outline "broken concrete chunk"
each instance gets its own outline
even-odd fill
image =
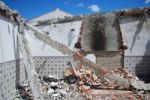
[[[47,94],[49,95],[53,93],[55,91],[51,88],[49,88]]]
[[[135,89],[144,90],[150,90],[150,86],[149,88],[150,84],[147,84],[142,81],[141,81],[134,79],[130,79],[130,82],[131,86],[135,88]]]

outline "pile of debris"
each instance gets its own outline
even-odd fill
[[[15,100],[33,100],[33,97],[31,89],[27,83],[25,84],[17,85],[17,87],[15,88],[17,88]]]
[[[44,99],[49,100],[68,100],[66,99],[71,100],[68,98],[77,98],[78,95],[79,97],[79,93],[77,89],[78,88],[72,88],[74,87],[70,84],[66,83],[67,82],[67,78],[64,78],[60,77],[62,78],[55,76],[54,76],[48,75],[50,76],[45,76],[41,78],[40,79],[41,86],[42,90],[42,92]],[[72,80],[74,79],[69,79]]]
[[[64,76],[67,80],[66,82],[70,84],[74,84],[74,88],[77,88],[79,93],[80,93],[80,96],[84,97],[85,100],[104,100],[110,98],[108,99],[114,100],[118,99],[129,100],[136,100],[134,99],[143,100],[150,100],[150,96],[149,91],[146,90],[141,88],[142,89],[138,89],[132,86],[133,82],[132,84],[131,80],[135,80],[131,73],[130,75],[127,70],[126,70],[121,67],[110,69],[107,71],[111,74],[125,80],[130,83],[130,84],[129,88],[121,84],[117,84],[116,81],[112,80],[111,80],[107,78],[102,75],[99,75],[99,76],[91,69],[82,65],[77,65],[79,66],[75,67],[70,63],[67,63],[71,66],[64,72]],[[139,81],[135,81],[138,82],[137,84],[141,82]],[[114,98],[116,99],[111,99]],[[145,85],[147,85],[146,83]]]
[[[85,68],[84,66],[80,65],[78,66],[80,67],[73,67],[71,63],[68,64],[70,65],[69,69],[66,70],[64,74],[65,74],[65,77],[69,77],[73,78],[74,76],[74,81],[76,78],[75,84],[77,84],[79,88],[87,91],[89,89],[119,89],[117,90],[123,89],[127,89],[126,87],[122,85],[118,85],[116,82],[116,81],[108,79],[108,78],[101,75],[97,76],[95,72],[91,69],[87,67]],[[128,81],[128,80],[132,78],[132,75],[128,74],[128,73],[125,69],[121,68],[113,68],[115,69],[111,69],[110,72],[111,74],[119,77]]]
[[[117,98],[113,100],[122,98],[122,100],[132,100],[136,99],[141,100],[149,100],[150,98],[149,92],[147,91],[134,89],[130,87],[131,88],[127,88],[121,85],[116,84],[116,82],[100,75],[99,76],[91,69],[82,65],[81,64],[76,67],[74,67],[70,62],[67,64],[71,66],[64,71],[64,76],[62,77],[55,76],[49,75],[50,76],[39,77],[41,85],[41,92],[43,96],[44,100],[76,100],[78,97],[78,100],[97,100],[102,99],[104,100],[110,98],[108,99]],[[107,71],[114,75],[129,81],[131,79],[133,79],[133,76],[129,74],[128,73],[125,69],[121,68],[114,68]],[[20,95],[18,97],[22,98],[24,100],[33,100],[33,97],[30,89],[28,85],[24,85],[22,86],[18,86],[19,92]]]
[[[145,96],[145,92],[149,93],[147,92],[149,91],[142,91],[144,90],[137,91],[136,89],[129,87],[131,88],[126,88],[125,86],[121,85],[119,85],[114,81],[100,75],[99,76],[91,69],[82,65],[78,65],[77,67],[74,67],[70,62],[67,64],[71,66],[65,70],[64,75],[62,78],[55,77],[50,75],[50,76],[47,77],[45,76],[41,78],[42,90],[43,95],[46,100],[69,100],[71,100],[67,98],[74,98],[80,97],[80,99],[78,100],[94,100],[93,97],[93,95],[98,96],[96,95],[101,95],[98,97],[109,97],[104,95],[106,95],[106,94],[110,96],[111,99],[111,95],[108,93],[112,93],[112,96],[116,97],[120,95],[120,97],[129,98],[133,97],[134,98],[142,98]],[[115,69],[108,70],[111,74],[119,77],[124,79],[128,81],[131,79],[133,79],[133,76],[126,71],[125,69],[121,68],[113,68]],[[128,95],[125,97],[124,96],[124,95]],[[148,93],[148,97],[150,97],[149,95]],[[96,100],[100,100],[98,99],[94,99]],[[144,99],[139,99],[142,100]],[[73,99],[75,100],[77,99]]]
[[[42,32],[38,29],[27,23],[25,23],[25,20],[19,15],[17,11],[12,10],[3,3],[0,2],[0,13],[7,18],[8,18],[18,23],[19,31],[20,34],[18,34],[19,46],[23,55],[24,59],[25,66],[28,77],[29,82],[26,86],[22,86],[22,85],[17,87],[18,91],[18,97],[27,100],[33,100],[33,95],[35,100],[40,100],[42,99],[40,94],[41,94],[39,90],[38,77],[37,73],[35,72],[35,68],[33,64],[33,60],[28,45],[28,43],[25,37],[24,28],[27,28],[33,32],[35,37],[37,38],[50,46],[64,54],[68,54],[69,56],[73,57],[75,61],[79,61],[84,65],[80,65],[76,67],[75,67],[70,63],[69,62],[70,67],[69,69],[65,71],[65,74],[63,78],[59,78],[48,76],[50,77],[42,77],[40,82],[42,83],[41,87],[43,96],[45,99],[54,100],[58,100],[63,99],[67,100],[71,100],[67,98],[73,98],[79,99],[78,96],[83,97],[87,100],[91,99],[91,96],[96,94],[100,95],[104,94],[104,97],[112,96],[110,95],[113,94],[119,95],[126,94],[137,94],[137,93],[133,93],[133,91],[129,91],[131,86],[136,90],[136,89],[141,91],[143,92],[137,92],[143,95],[144,99],[145,100],[145,95],[144,93],[150,91],[150,84],[146,84],[138,80],[136,80],[123,69],[121,68],[117,68],[109,70],[105,68],[100,67],[94,63],[93,63],[89,60],[85,58],[78,52],[76,52],[70,49],[65,45],[58,42],[53,39],[44,32]],[[90,68],[84,68],[87,67],[86,65],[90,66]],[[119,99],[120,99],[124,96],[120,96]],[[104,93],[105,90],[108,93]],[[135,96],[131,95],[135,98],[137,97]],[[99,74],[96,73],[97,70]],[[146,99],[150,100],[150,98]],[[115,91],[118,90],[118,92]],[[124,12],[123,15],[125,14]],[[30,89],[29,87],[30,84]],[[126,90],[127,92],[124,91]]]
[[[111,73],[115,75],[119,76],[125,79],[132,79],[133,78],[132,74],[128,74],[130,73],[125,69],[124,69],[121,67],[117,68],[114,68],[110,70]]]

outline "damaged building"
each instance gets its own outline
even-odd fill
[[[150,72],[150,38],[149,34],[150,22],[150,8],[140,8],[95,14],[75,16],[58,9],[28,21],[22,18],[17,11],[11,9],[2,2],[0,2],[0,53],[0,91],[0,100],[62,100],[76,100],[77,98],[83,100],[121,100],[119,99],[128,100],[149,100],[150,98],[149,92],[150,88],[149,80]]]
[[[140,75],[143,73],[147,73],[146,75],[148,75],[149,71],[149,51],[148,53],[149,48],[148,44],[149,38],[149,33],[148,29],[149,25],[149,8],[138,9],[137,7],[137,9],[117,11],[99,14],[74,16],[70,14],[64,12],[59,9],[57,9],[51,12],[45,14],[36,18],[32,19],[29,23],[35,26],[43,31],[49,32],[52,37],[58,41],[67,45],[72,49],[75,47],[75,48],[80,49],[83,54],[87,55],[87,58],[92,59],[90,60],[102,66],[107,67],[119,67],[123,66],[125,68],[131,73],[134,75]],[[57,55],[59,54],[53,55],[53,53],[49,55],[51,56],[59,56],[57,57],[63,60],[62,55]],[[60,63],[60,68],[63,68],[64,63]],[[58,15],[63,12],[62,16],[56,16],[56,11]],[[43,16],[49,16],[46,18],[50,18],[45,20]],[[69,58],[63,58],[68,60],[65,61],[70,61]],[[144,74],[141,76],[142,80],[145,75]],[[55,17],[49,17],[50,16],[54,15],[53,16],[55,15]],[[138,70],[142,70],[143,69],[142,73]],[[63,70],[59,71],[63,73]]]
[[[78,39],[78,42],[81,46],[80,50],[81,49],[87,54],[94,54],[96,57],[96,63],[100,65],[100,66],[109,67],[118,67],[122,66],[128,70],[128,71],[134,75],[138,76],[141,80],[149,81],[149,60],[150,60],[149,55],[150,54],[149,49],[149,39],[150,41],[149,32],[149,26],[150,28],[149,19],[149,8],[137,9],[139,8],[135,9],[129,10],[116,11],[108,13],[104,13],[92,15],[87,16],[83,22],[84,23],[82,32],[81,33],[81,39],[82,40]]]

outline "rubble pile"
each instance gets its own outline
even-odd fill
[[[130,75],[127,71],[122,68],[116,68],[109,70],[105,68],[101,67],[100,67],[96,64],[85,58],[83,56],[80,52],[76,52],[70,49],[65,45],[58,42],[53,39],[44,32],[42,32],[38,29],[27,23],[25,23],[25,20],[19,15],[17,11],[12,10],[4,4],[5,3],[0,2],[0,13],[7,18],[8,18],[18,23],[19,30],[18,38],[19,46],[21,49],[22,53],[24,56],[24,63],[28,77],[28,81],[29,83],[25,85],[18,85],[17,88],[18,92],[17,93],[16,98],[26,100],[42,100],[42,97],[47,100],[84,100],[82,99],[88,100],[99,100],[103,99],[112,100],[120,99],[125,100],[150,100],[150,93],[149,95],[150,88],[150,84],[145,84],[144,82],[137,80]],[[79,61],[83,63],[78,66],[74,67],[71,63],[67,63],[71,66],[64,73],[64,77],[58,78],[60,77],[46,76],[39,78],[40,80],[40,87],[39,84],[38,76],[37,74],[34,67],[31,53],[30,52],[27,41],[25,37],[24,28],[27,28],[33,32],[35,37],[37,38],[50,46],[64,54],[68,54],[69,56],[73,57],[75,61]],[[121,11],[119,16],[123,15],[127,15],[133,13],[129,11],[123,11],[121,15]],[[145,10],[140,9],[139,8],[141,14],[145,13]],[[101,98],[93,99],[93,97],[97,97],[97,96]],[[76,46],[80,47],[80,43]],[[139,14],[139,12],[136,12],[136,14]],[[89,68],[86,66],[88,64]],[[41,98],[41,94],[42,92],[42,96]],[[143,13],[141,13],[142,10]],[[41,91],[38,90],[41,89]]]
[[[72,76],[76,77],[76,83],[74,83],[78,85],[78,87],[82,87],[84,89],[85,86],[86,89],[84,90],[92,89],[119,89],[117,90],[122,89],[129,89],[124,86],[120,84],[117,84],[116,81],[108,79],[108,78],[101,75],[97,76],[99,75],[95,75],[97,74],[89,68],[86,67],[86,69],[84,66],[80,65],[80,67],[73,67],[71,64],[71,67],[67,70],[65,72],[65,77],[74,77]],[[127,81],[132,78],[132,75],[128,74],[128,73],[125,69],[121,68],[115,68],[110,70],[110,74],[114,75],[126,80]]]
[[[121,99],[122,98],[124,100],[132,100],[136,99],[141,100],[149,100],[150,98],[149,92],[147,91],[141,90],[139,91],[135,89],[127,89],[123,86],[118,85],[113,81],[106,78],[105,77],[96,75],[94,71],[93,71],[89,68],[80,65],[77,67],[73,67],[70,62],[70,67],[65,70],[64,75],[62,78],[54,77],[50,76],[41,78],[42,90],[43,96],[45,96],[44,99],[49,100],[76,100],[77,97],[79,100],[97,100],[101,99],[102,100],[115,98],[113,100]],[[109,70],[109,72],[114,75],[118,76],[127,80],[129,80],[133,78],[133,76],[129,74],[128,73],[125,69],[121,68],[116,68]]]
[[[20,85],[17,85],[16,89],[17,88],[16,96],[16,99],[14,100],[33,100],[33,96],[30,88],[28,84],[24,84]]]
[[[122,68],[122,67],[118,68],[113,68],[110,72],[115,75],[119,76],[125,79],[132,79],[133,78],[132,74],[129,74],[127,70]]]
[[[78,97],[78,100],[106,100],[104,99],[116,100],[120,99],[125,100],[149,100],[150,98],[149,92],[148,91],[133,89],[128,89],[123,86],[116,84],[116,82],[105,77],[101,75],[98,76],[93,70],[80,64],[76,67],[72,66],[71,62],[70,65],[71,66],[64,71],[64,76],[61,77],[49,75],[50,76],[39,77],[41,86],[41,92],[44,100],[76,100]],[[28,85],[24,85],[22,86],[18,86],[17,88],[19,92],[18,99],[19,97],[22,98],[24,100],[34,100],[32,94],[32,93]],[[129,81],[131,79],[133,79],[133,76],[129,74],[128,73],[125,69],[121,68],[114,68],[107,71],[114,75],[122,78]]]
[[[56,100],[65,100],[69,98],[77,98],[77,96],[81,98],[82,96],[85,99],[89,98],[88,90],[89,92],[92,89],[116,89],[114,88],[118,86],[115,85],[115,82],[110,81],[106,78],[101,77],[103,76],[98,76],[91,70],[81,65],[80,68],[74,67],[69,67],[64,73],[64,77],[58,78],[59,77],[48,75],[50,76],[45,76],[41,78],[40,79],[41,84],[42,92],[44,99],[49,100],[49,99]]]
[[[77,98],[78,95],[79,97],[79,93],[77,88],[73,88],[75,87],[72,85],[74,79],[73,78],[71,79],[72,78],[68,79],[67,77],[65,78],[60,78],[55,76],[51,76],[51,75],[47,77],[47,76],[42,77],[40,81],[41,83],[42,92],[44,99],[49,100],[68,100],[66,99],[70,100],[67,98]]]
[[[83,65],[77,65],[79,66],[75,67],[70,63],[69,62],[70,67],[64,72],[64,76],[65,78],[69,78],[71,79],[67,81],[69,84],[72,83],[74,84],[74,88],[77,88],[79,93],[81,93],[80,95],[86,100],[93,100],[94,95],[99,97],[99,99],[94,99],[97,100],[101,99],[103,100],[107,99],[107,97],[111,100],[113,95],[114,99],[115,100],[118,98],[120,98],[118,99],[125,98],[122,100],[132,100],[136,99],[141,100],[149,100],[150,98],[149,92],[141,89],[139,90],[138,90],[131,86],[130,80],[134,79],[135,78],[131,75],[133,74],[129,74],[128,71],[121,67],[117,68],[115,68],[108,70],[109,73],[113,75],[121,78],[125,80],[130,83],[130,87],[128,88],[127,88],[121,84],[117,84],[116,81],[108,79],[109,78],[102,76],[104,75],[98,75],[91,69],[87,67],[81,66]],[[147,99],[144,98],[146,97]],[[109,96],[106,96],[107,95]],[[100,98],[101,97],[103,98]]]

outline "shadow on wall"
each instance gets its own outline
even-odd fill
[[[137,26],[136,32],[135,32],[131,46],[130,51],[131,53],[132,51],[133,48],[139,33],[140,33],[142,28],[143,28],[143,23],[144,25],[145,18],[143,17],[139,22]]]
[[[147,43],[145,52],[143,57],[140,63],[136,65],[135,69],[135,73],[137,77],[141,80],[147,82],[145,83],[150,83],[150,56],[147,55],[150,55],[150,39]]]
[[[16,60],[15,62],[16,62],[15,66],[16,64],[16,71],[15,69],[16,75],[16,84],[20,84],[21,81],[19,80],[21,80],[20,73],[21,75],[20,71],[21,61],[20,63],[21,58],[20,60],[20,55],[19,44],[18,37],[15,32],[16,26],[17,25],[13,25],[11,29],[9,25],[8,26],[8,30],[9,34],[12,34],[13,42],[14,55]],[[27,76],[27,75],[26,74],[26,76]]]

